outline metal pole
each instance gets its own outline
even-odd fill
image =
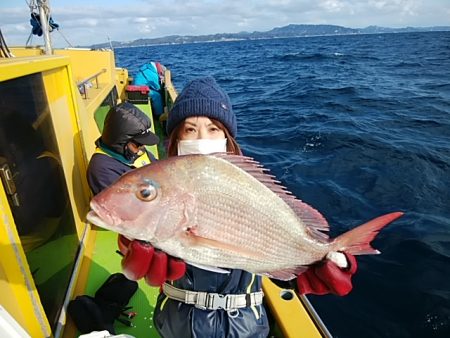
[[[52,54],[52,46],[51,42],[48,22],[49,18],[48,18],[47,14],[49,14],[49,8],[48,1],[50,0],[38,0],[37,2],[39,9],[40,20],[41,26],[43,33],[45,52],[45,54],[50,55]]]

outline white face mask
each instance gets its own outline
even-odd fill
[[[206,139],[184,140],[180,140],[178,143],[178,155],[199,154],[208,154],[220,152],[226,152],[227,142],[227,138],[223,139]]]

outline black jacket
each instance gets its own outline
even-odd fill
[[[133,169],[134,168],[123,163],[118,160],[111,157],[107,155],[99,153],[95,153],[92,157],[89,163],[87,171],[87,179],[92,192],[95,195],[113,183],[123,174]]]

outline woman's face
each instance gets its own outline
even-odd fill
[[[185,119],[184,124],[180,130],[179,135],[179,140],[184,140],[207,139],[225,139],[225,132],[216,125],[207,117],[199,116],[194,117],[190,117]]]

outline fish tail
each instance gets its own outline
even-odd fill
[[[381,229],[403,215],[403,212],[395,212],[383,215],[369,221],[337,237],[333,241],[333,247],[338,251],[344,251],[353,255],[372,254],[379,254],[380,252],[372,247],[371,248],[370,242],[374,239]]]

